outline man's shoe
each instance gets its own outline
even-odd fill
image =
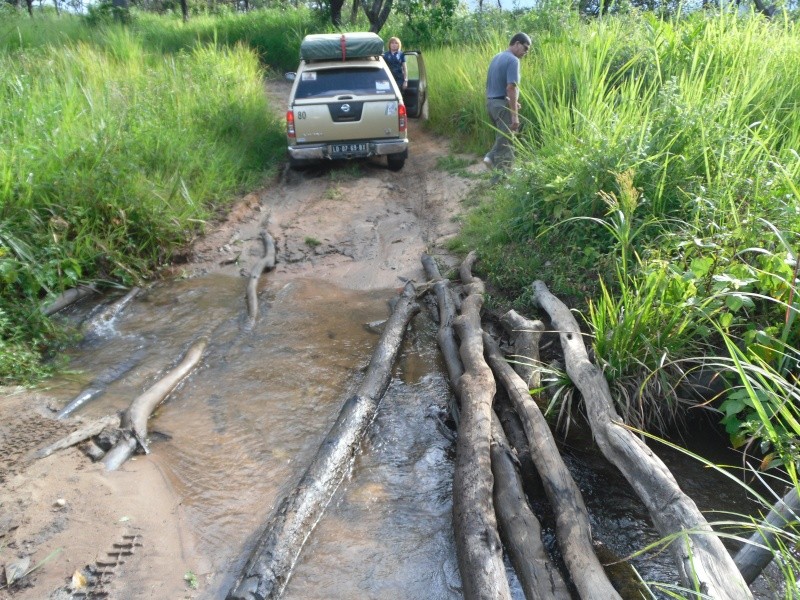
[[[483,159],[483,162],[485,166],[489,169],[493,169],[495,167],[494,166],[493,162],[489,156],[490,155],[486,155]]]

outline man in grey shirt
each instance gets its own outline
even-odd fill
[[[511,38],[508,49],[494,56],[489,66],[486,86],[487,108],[491,120],[497,132],[494,145],[484,158],[484,163],[490,168],[509,168],[514,160],[513,144],[511,138],[514,132],[519,130],[519,106],[520,59],[527,54],[531,45],[531,39],[526,33],[517,33]]]

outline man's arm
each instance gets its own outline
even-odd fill
[[[519,128],[519,116],[518,112],[520,107],[518,100],[519,96],[518,93],[518,89],[515,83],[508,83],[506,90],[506,97],[507,95],[509,109],[511,113],[511,130],[516,132]]]

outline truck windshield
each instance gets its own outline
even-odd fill
[[[394,94],[388,75],[384,70],[377,68],[349,68],[324,69],[315,71],[306,71],[301,73],[295,97],[297,99],[321,97],[346,94],[361,95],[390,95]]]

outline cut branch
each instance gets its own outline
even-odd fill
[[[127,410],[123,413],[122,422],[123,430],[119,440],[105,456],[102,461],[107,470],[117,470],[133,453],[139,445],[145,452],[149,452],[147,444],[147,422],[152,412],[195,367],[198,363],[207,345],[207,340],[202,339],[191,346],[181,363],[169,372],[146,391],[135,399]]]
[[[793,487],[783,498],[779,500],[748,540],[735,556],[735,563],[740,570],[745,581],[749,584],[753,582],[772,560],[775,553],[779,551],[778,535],[781,530],[789,526],[796,526],[800,518],[800,500],[797,489]]]
[[[511,310],[501,317],[500,321],[506,331],[509,335],[513,350],[513,368],[530,390],[540,387],[539,344],[545,327],[540,320],[530,320],[520,315],[516,311]]]
[[[265,600],[279,597],[288,580],[305,541],[322,515],[334,492],[346,474],[366,429],[372,421],[390,380],[392,367],[397,356],[406,327],[419,308],[415,301],[415,290],[413,284],[408,283],[388,320],[372,358],[365,378],[354,395],[346,401],[337,419],[296,488],[284,498],[272,515],[242,573],[228,595],[228,600]]]
[[[499,537],[493,499],[493,482],[490,451],[492,413],[492,402],[496,390],[494,378],[484,359],[480,320],[480,311],[482,304],[482,283],[469,275],[471,292],[462,303],[462,314],[455,319],[454,325],[460,341],[460,355],[465,371],[456,383],[456,389],[461,401],[461,406],[453,488],[453,504],[456,547],[465,599],[509,599],[510,592],[502,558],[502,547]]]
[[[609,387],[601,371],[589,361],[578,324],[569,309],[549,291],[543,282],[537,281],[532,284],[534,300],[549,314],[554,328],[559,331],[568,375],[583,397],[586,410],[594,437],[603,455],[620,470],[646,506],[657,530],[665,537],[676,560],[681,579],[686,587],[694,591],[697,598],[701,595],[719,600],[742,600],[753,598],[750,590],[724,546],[691,499],[682,492],[674,478],[662,461],[637,437],[625,426],[614,408]]]
[[[450,380],[454,386],[463,373],[463,368],[459,355],[459,351],[453,328],[453,323],[456,317],[456,306],[448,280],[442,278],[438,268],[432,257],[424,253],[422,257],[422,262],[427,278],[433,282],[433,289],[437,303],[439,315],[439,327],[437,333],[437,338],[446,366]],[[451,406],[451,413],[458,424],[458,406]]]
[[[561,457],[547,422],[531,398],[526,384],[503,357],[497,343],[485,332],[483,336],[486,357],[496,377],[507,391],[524,428],[533,461],[539,474],[556,518],[556,533],[565,564],[582,599],[606,600],[619,599],[619,595],[611,584],[594,552],[588,511],[579,490]]]
[[[257,288],[262,272],[271,270],[275,267],[276,259],[276,252],[274,240],[270,234],[265,231],[261,231],[261,237],[264,247],[264,256],[251,270],[246,293],[249,319],[249,326],[252,327],[257,319],[258,315],[258,309]]]
[[[41,309],[43,313],[48,316],[56,313],[70,305],[94,293],[97,293],[97,289],[92,285],[87,286],[82,285],[77,287],[66,290],[49,304]]]
[[[65,449],[89,439],[99,434],[106,428],[116,428],[120,426],[121,418],[119,415],[108,415],[90,422],[72,433],[42,449],[38,450],[35,454],[35,458],[42,458],[47,457],[57,451]]]
[[[492,469],[494,477],[494,501],[503,542],[516,573],[519,578],[526,600],[570,600],[570,594],[561,575],[546,553],[541,537],[541,526],[529,506],[523,490],[515,459],[498,418],[494,416],[492,422],[492,433],[493,439],[491,447]]]

